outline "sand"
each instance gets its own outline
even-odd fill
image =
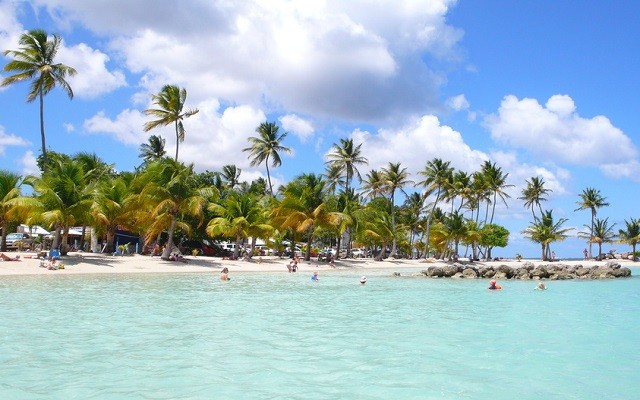
[[[219,258],[186,256],[187,263],[163,260],[158,257],[141,255],[123,256],[113,256],[91,253],[73,252],[61,258],[59,262],[65,266],[62,270],[50,270],[40,267],[40,262],[35,253],[23,252],[6,252],[10,256],[21,255],[21,261],[0,261],[0,276],[19,275],[107,274],[166,273],[219,273],[222,268],[227,267],[230,273],[253,272],[287,272],[288,259],[272,256],[255,258],[251,261],[229,260]],[[395,260],[375,261],[371,259],[359,259],[337,260],[335,269],[325,262],[318,262],[313,259],[309,262],[301,260],[298,267],[299,272],[347,270],[382,270],[388,269],[390,273],[396,271],[425,269],[432,265],[446,265],[446,262],[439,260]],[[523,263],[515,260],[502,260],[504,261],[477,262],[473,264],[492,266],[505,265],[516,267]],[[588,267],[606,264],[606,261],[559,261],[563,264],[578,264]],[[632,262],[627,260],[616,260],[624,266],[633,267]],[[539,260],[528,260],[536,265],[547,264]]]

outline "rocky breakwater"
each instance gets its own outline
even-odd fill
[[[584,279],[603,279],[626,278],[631,276],[631,269],[622,266],[617,262],[611,261],[603,265],[588,267],[580,265],[570,265],[559,263],[540,264],[536,266],[531,262],[524,262],[520,265],[514,267],[505,265],[492,266],[456,263],[442,266],[431,266],[415,275],[433,278],[467,278],[472,279],[483,278],[492,279],[551,280]]]

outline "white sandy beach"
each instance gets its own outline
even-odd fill
[[[244,272],[287,272],[288,259],[273,256],[257,258],[251,261],[229,260],[219,258],[186,256],[187,263],[163,260],[158,257],[141,255],[125,256],[114,256],[92,253],[73,252],[61,258],[59,262],[64,265],[64,269],[50,270],[40,267],[40,262],[35,253],[23,252],[6,252],[10,256],[21,255],[21,261],[0,261],[0,275],[46,275],[79,274],[121,274],[144,273],[217,273],[224,267],[229,268],[230,274]],[[395,260],[375,261],[371,259],[348,259],[335,261],[336,269],[331,268],[326,262],[318,262],[313,259],[309,262],[303,261],[299,262],[299,272],[328,271],[356,269],[365,271],[372,270],[387,269],[391,271],[416,270],[434,265],[448,265],[443,260]],[[482,265],[493,266],[504,265],[516,267],[526,260],[519,262],[515,260],[502,260],[504,261],[474,262],[476,266]],[[557,263],[572,265],[580,265],[587,267],[605,265],[607,261],[561,261]],[[615,260],[624,266],[631,267],[637,265],[628,260]],[[548,264],[539,260],[528,260],[537,265]]]

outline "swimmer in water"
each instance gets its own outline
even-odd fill
[[[228,281],[231,279],[228,277],[228,273],[229,271],[227,267],[226,267],[221,270],[220,279],[220,280],[224,281]]]
[[[535,288],[534,290],[545,290],[547,289],[545,284],[543,282],[539,282]]]
[[[311,281],[316,282],[319,280],[318,275],[317,271],[316,273],[315,271],[312,277],[311,276]]]
[[[367,277],[366,276],[362,276],[360,279],[360,283],[361,285],[365,285],[367,281]]]
[[[492,280],[494,279],[490,280],[489,285],[487,289],[490,290],[501,290],[502,288],[501,286],[497,284],[496,280]]]

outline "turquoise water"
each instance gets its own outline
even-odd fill
[[[444,399],[636,399],[640,390],[637,370],[640,365],[640,281],[637,275],[627,280],[550,282],[547,292],[533,291],[534,282],[507,281],[502,292],[487,292],[484,281],[420,279],[390,276],[389,272],[370,272],[366,286],[358,285],[359,273],[344,271],[321,272],[319,283],[311,283],[308,275],[234,273],[230,282],[219,282],[216,274],[85,276],[25,276],[0,278],[0,399]]]

